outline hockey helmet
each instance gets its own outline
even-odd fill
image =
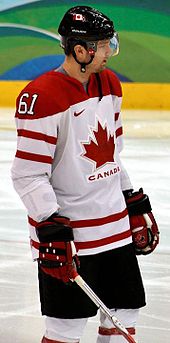
[[[76,44],[80,44],[84,46],[93,55],[97,49],[97,40],[110,39],[111,41],[111,47],[113,50],[113,55],[117,54],[119,50],[119,44],[117,32],[115,32],[113,22],[105,15],[99,11],[91,7],[87,6],[77,6],[68,10],[61,21],[58,31],[61,36],[61,45],[64,49],[66,54],[68,54],[73,51],[73,49]]]

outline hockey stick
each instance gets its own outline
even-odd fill
[[[111,312],[106,306],[94,292],[77,272],[73,280],[71,281],[75,281],[80,288],[84,291],[95,304],[108,318],[114,325],[116,328],[124,337],[129,343],[136,343],[135,341],[128,331],[121,323]]]

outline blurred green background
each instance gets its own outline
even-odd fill
[[[62,17],[66,10],[75,5],[89,5],[102,11],[113,20],[120,37],[120,54],[116,57],[109,59],[108,67],[115,71],[122,81],[133,82],[158,83],[170,83],[170,21],[169,14],[170,10],[169,1],[164,1],[158,0],[154,2],[150,0],[144,1],[131,0],[127,1],[122,0],[98,1],[94,2],[88,1],[59,1],[55,0],[27,1],[10,1],[7,0],[0,3],[0,45],[1,49],[0,60],[0,80],[29,80],[34,78],[46,71],[54,68],[61,64],[64,58],[62,50],[59,45],[57,28]]]

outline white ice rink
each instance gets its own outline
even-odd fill
[[[150,198],[153,210],[161,231],[160,244],[156,251],[151,255],[138,258],[140,264],[147,296],[147,306],[141,310],[140,316],[137,328],[138,343],[170,343],[170,112],[152,112],[126,111],[124,115],[125,147],[122,158],[136,190],[142,186]],[[10,177],[10,169],[16,146],[16,134],[14,129],[13,110],[9,109],[0,109],[0,116],[0,343],[39,343],[43,334],[43,320],[40,314],[36,269],[36,264],[32,262],[29,244],[26,213],[20,199],[13,189]],[[95,343],[98,320],[98,315],[89,321],[81,343]]]

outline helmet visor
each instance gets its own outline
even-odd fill
[[[119,52],[119,40],[118,33],[116,32],[114,32],[114,34],[112,38],[110,40],[110,46],[111,52],[112,50],[111,56],[114,56],[118,54]]]
[[[110,38],[108,38],[97,41],[86,42],[87,48],[87,49],[89,52],[95,54],[93,53],[97,52],[97,55],[105,56],[109,57],[117,55],[119,52],[119,43],[118,34],[116,31],[113,36]]]

